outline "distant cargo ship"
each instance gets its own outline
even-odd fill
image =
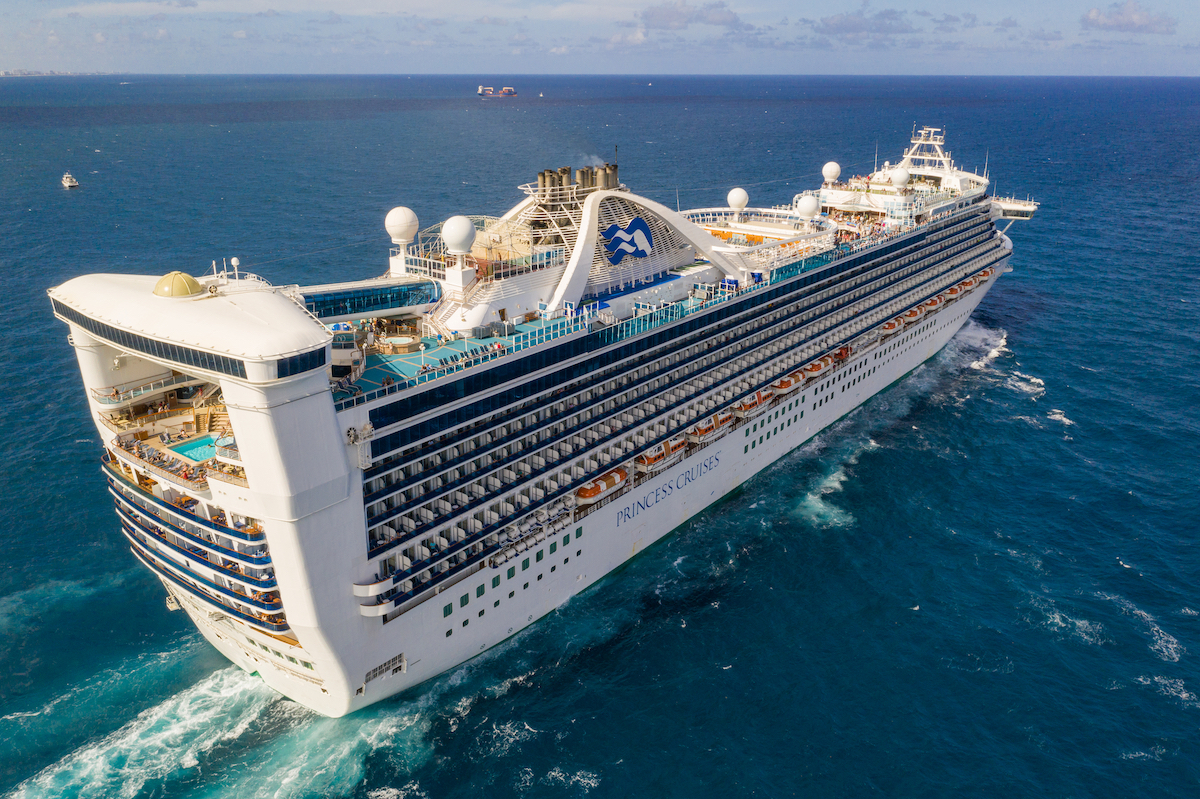
[[[512,87],[502,87],[498,92],[492,87],[487,87],[480,85],[477,94],[482,97],[513,97],[517,96],[517,91]]]

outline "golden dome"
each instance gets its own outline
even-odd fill
[[[187,297],[202,293],[203,289],[195,277],[180,271],[172,271],[158,280],[153,291],[155,295],[163,297]]]

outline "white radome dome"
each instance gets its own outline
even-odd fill
[[[831,161],[824,165],[822,172],[823,177],[826,182],[833,182],[837,180],[840,175],[841,169],[838,163]]]
[[[798,216],[804,220],[809,220],[815,217],[820,211],[820,200],[814,195],[805,195],[798,199],[795,204],[795,210]]]
[[[385,228],[394,244],[405,245],[412,241],[419,228],[418,218],[412,210],[406,207],[400,206],[389,211],[385,219]]]
[[[893,186],[898,188],[906,186],[910,179],[910,174],[905,168],[898,168],[891,173],[891,182]]]
[[[729,207],[739,211],[743,210],[748,205],[749,199],[748,194],[743,188],[733,188],[727,196],[727,200]]]
[[[442,224],[441,236],[449,253],[454,255],[469,254],[476,237],[476,229],[474,223],[465,216],[457,215],[447,220]]]

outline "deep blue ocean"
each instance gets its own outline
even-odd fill
[[[4,316],[0,492],[0,792],[29,797],[924,797],[1194,797],[1200,794],[1200,452],[1200,229],[1194,207],[1200,184],[1200,81],[1179,79],[515,77],[108,77],[0,78],[0,307]],[[393,205],[412,206],[425,226],[458,213],[503,213],[541,169],[618,159],[624,183],[672,207],[718,206],[733,185],[747,188],[753,205],[777,205],[818,184],[821,164],[837,159],[849,175],[901,154],[914,124],[942,126],[958,163],[990,170],[1001,194],[1031,195],[1043,204],[1034,220],[1012,226],[1013,263],[960,334],[936,358],[534,627],[442,677],[343,720],[326,720],[280,697],[213,651],[125,547],[99,468],[99,448],[64,325],[52,317],[45,289],[86,272],[197,273],[230,256],[277,284],[330,282],[382,274],[390,245],[382,220]],[[518,99],[479,100],[477,84],[517,85]],[[58,181],[68,169],[83,185],[69,192]]]

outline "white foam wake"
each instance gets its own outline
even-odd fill
[[[1137,619],[1145,628],[1152,638],[1149,647],[1154,654],[1162,660],[1169,662],[1178,662],[1185,650],[1179,641],[1160,627],[1154,617],[1142,610],[1126,599],[1118,595],[1099,593],[1098,597],[1115,603],[1124,613]]]
[[[235,668],[227,668],[213,674],[164,702],[141,713],[132,721],[105,737],[81,747],[20,785],[13,797],[136,797],[151,783],[159,783],[196,767],[202,758],[216,746],[236,739],[273,704],[280,701],[279,696],[262,682]]]

